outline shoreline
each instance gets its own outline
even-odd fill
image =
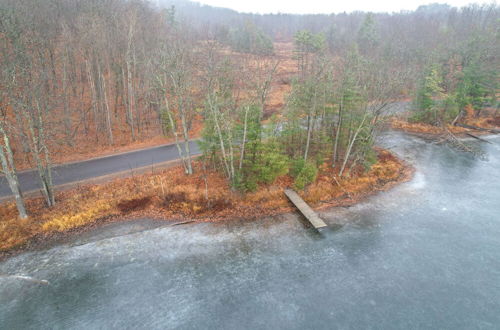
[[[418,123],[411,123],[407,121],[396,118],[392,118],[389,124],[389,127],[394,130],[421,137],[421,138],[435,140],[440,137],[446,132],[444,128],[457,137],[462,138],[466,138],[470,133],[477,136],[494,135],[498,135],[498,133],[492,131],[498,130],[500,127],[496,126],[490,126],[486,127],[480,126],[475,126],[475,129],[473,125],[469,128],[457,125],[447,125],[447,127],[431,126],[433,125]],[[493,119],[493,117],[482,118],[485,122],[488,120]]]
[[[263,218],[297,213],[295,209],[289,202],[287,206],[274,209],[261,209],[249,216],[235,216],[231,214],[216,216],[212,216],[192,217],[180,215],[171,217],[158,216],[155,212],[149,212],[143,210],[126,214],[112,214],[97,218],[89,223],[62,231],[57,231],[41,232],[36,234],[29,238],[24,242],[7,249],[0,251],[0,262],[4,262],[12,257],[25,253],[41,251],[73,242],[79,237],[94,230],[98,230],[114,224],[124,223],[128,223],[136,221],[147,220],[157,224],[154,228],[187,224],[208,223],[226,223],[230,221],[258,221]],[[348,192],[339,198],[335,198],[328,200],[322,200],[310,205],[314,210],[319,211],[341,207],[350,207],[355,205],[378,193],[387,191],[402,183],[407,182],[412,178],[415,172],[413,165],[402,159],[397,157],[391,153],[400,165],[398,171],[398,175],[395,179],[380,183],[376,186],[367,191],[356,193],[352,197]]]

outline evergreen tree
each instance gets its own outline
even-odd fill
[[[433,65],[421,79],[414,101],[414,108],[415,112],[410,119],[411,121],[418,122],[422,122],[434,125],[438,125],[440,121],[439,110],[440,105],[443,98],[445,96],[443,88],[441,87],[442,79],[438,66]]]
[[[229,43],[233,50],[240,52],[249,53],[259,55],[272,55],[274,51],[272,40],[259,28],[253,24],[248,22],[241,27],[231,30],[229,34]]]
[[[357,40],[358,45],[363,54],[366,54],[371,51],[378,45],[379,41],[379,36],[376,28],[376,24],[372,13],[367,13],[358,33]]]

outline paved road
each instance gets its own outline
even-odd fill
[[[58,166],[54,168],[53,178],[55,186],[59,185],[98,177],[115,173],[152,165],[171,160],[177,160],[179,156],[175,145],[166,145],[122,154],[65,165]],[[36,171],[29,171],[18,174],[22,191],[31,191],[40,189]],[[408,110],[409,102],[402,101],[391,103],[385,111],[391,115]],[[11,193],[5,178],[0,176],[0,198],[10,196]],[[191,142],[191,148],[192,154],[196,154],[200,152],[196,142]]]
[[[178,152],[175,145],[165,145],[121,154],[64,165],[57,166],[53,168],[53,179],[55,186],[98,177],[129,170],[152,165],[179,158]],[[33,171],[26,171],[18,174],[19,179],[22,191],[30,191],[40,189],[37,172]],[[12,195],[10,189],[4,177],[0,177],[0,198]],[[196,154],[201,153],[196,142],[191,142],[191,153]]]

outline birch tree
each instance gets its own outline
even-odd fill
[[[2,142],[0,142],[0,158],[1,172],[4,176],[14,197],[19,216],[22,220],[28,217],[25,205],[20,187],[16,169],[11,145],[9,137],[5,129],[4,125],[4,117],[0,121],[0,139],[2,139]]]
[[[52,179],[50,153],[47,143],[46,119],[49,115],[50,109],[54,107],[55,97],[53,62],[52,55],[50,51],[51,43],[45,41],[42,34],[47,31],[39,31],[31,22],[27,21],[29,17],[17,15],[24,14],[19,12],[7,17],[10,24],[3,24],[2,27],[7,43],[3,49],[3,54],[11,54],[2,58],[5,68],[2,75],[5,90],[6,100],[14,113],[16,118],[20,118],[18,130],[22,133],[21,137],[24,141],[25,145],[36,165],[44,197],[48,206],[55,205],[55,200]],[[13,161],[9,161],[10,154],[7,149],[7,167],[12,168]],[[10,149],[10,144],[5,141],[7,135],[3,133],[5,143],[4,148]]]
[[[188,37],[182,36],[180,31],[175,30],[165,39],[156,56],[155,65],[157,69],[154,74],[155,85],[161,101],[161,109],[163,125],[168,127],[167,131],[173,135],[178,152],[183,164],[186,174],[193,174],[193,169],[190,145],[191,140],[190,136],[193,121],[196,114],[194,99],[196,61],[195,60],[194,46],[190,41]]]

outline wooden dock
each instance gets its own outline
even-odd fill
[[[289,199],[304,216],[316,229],[320,228],[327,227],[324,221],[319,217],[315,211],[311,209],[309,205],[294,191],[290,189],[286,189],[285,192],[286,195]]]

